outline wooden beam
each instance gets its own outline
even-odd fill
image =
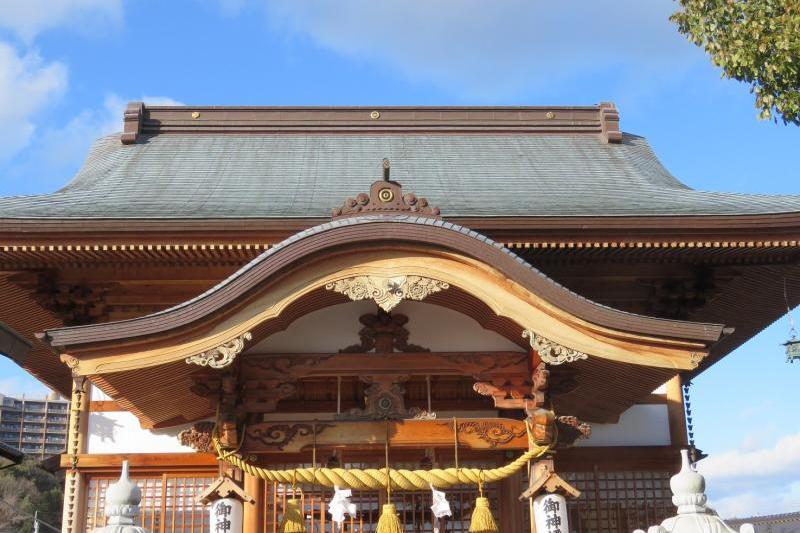
[[[90,401],[89,411],[94,412],[104,412],[125,411],[117,402],[113,401],[102,400],[102,401]]]
[[[338,422],[265,422],[247,427],[242,448],[247,453],[294,453],[311,449],[316,441],[317,447],[345,447],[357,449],[383,448],[388,431],[390,448],[451,448],[455,445],[454,420],[420,420]],[[487,450],[528,450],[527,429],[523,421],[508,419],[477,419],[467,418],[455,420],[458,430],[458,445],[466,449]]]
[[[132,471],[160,472],[165,471],[217,471],[217,460],[215,455],[203,453],[133,453],[131,454],[81,454],[77,456],[77,467],[78,471],[107,472],[113,472],[118,473],[123,460],[128,460]],[[61,468],[69,468],[71,464],[71,456],[65,454],[61,456],[60,464]]]

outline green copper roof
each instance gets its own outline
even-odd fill
[[[391,159],[392,179],[401,182],[405,190],[427,198],[431,204],[440,207],[443,216],[559,216],[722,215],[800,212],[800,196],[770,196],[695,191],[678,181],[662,166],[643,137],[625,134],[620,144],[600,142],[595,136],[582,135],[424,134],[314,134],[224,134],[170,134],[145,137],[133,144],[123,146],[117,134],[98,139],[74,181],[55,193],[35,196],[0,198],[0,218],[172,218],[176,219],[326,217],[348,197],[368,190],[370,184],[382,175],[381,159]]]

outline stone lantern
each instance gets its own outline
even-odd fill
[[[705,494],[705,478],[693,469],[690,463],[688,450],[681,450],[682,464],[680,472],[671,478],[670,485],[673,495],[672,500],[677,509],[677,515],[666,519],[661,524],[648,528],[647,533],[737,533],[720,518],[715,511],[707,506],[707,498]],[[738,533],[755,533],[752,524],[743,524],[740,528]],[[636,530],[632,533],[646,533],[642,530]]]
[[[119,480],[107,488],[105,494],[105,514],[108,518],[106,526],[93,529],[93,533],[149,533],[146,529],[135,525],[135,519],[140,513],[139,505],[141,501],[141,490],[136,483],[129,479],[129,471],[128,460],[122,462],[122,472]]]

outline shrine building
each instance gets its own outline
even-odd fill
[[[466,533],[478,493],[484,493],[503,533],[530,533],[532,497],[549,491],[567,496],[570,532],[621,533],[654,524],[674,513],[667,480],[678,470],[680,448],[694,448],[684,400],[690,381],[785,313],[784,286],[793,306],[800,303],[800,197],[695,191],[668,173],[643,137],[622,132],[614,104],[580,107],[379,107],[375,108],[159,107],[131,103],[123,115],[122,132],[97,139],[75,179],[53,194],[0,198],[0,321],[21,337],[8,356],[71,402],[67,448],[59,460],[66,473],[63,533],[85,533],[105,524],[105,488],[119,477],[123,459],[142,490],[140,524],[153,533],[211,532],[207,493],[224,482],[243,502],[243,532],[277,533],[289,498],[299,497],[306,532],[374,532],[383,504],[391,500],[405,532],[433,532],[430,485],[446,492],[453,515],[436,525],[442,533]],[[357,513],[336,525],[327,510],[335,484],[352,488]],[[730,388],[746,394],[742,382]]]

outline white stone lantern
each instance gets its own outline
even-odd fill
[[[705,478],[693,469],[689,461],[688,450],[681,450],[682,464],[680,472],[671,478],[670,485],[673,494],[672,501],[677,508],[677,515],[666,519],[659,525],[649,527],[646,533],[737,533],[724,522],[713,509],[706,506],[707,500],[705,493]],[[739,528],[739,533],[755,533],[752,524],[744,524]],[[632,533],[644,533],[644,530],[636,530]]]
[[[141,501],[141,490],[136,483],[129,479],[129,471],[128,460],[122,462],[122,472],[119,480],[107,488],[105,494],[105,514],[108,518],[106,526],[94,529],[92,533],[149,533],[146,529],[135,525],[135,519],[140,513],[139,505]]]

